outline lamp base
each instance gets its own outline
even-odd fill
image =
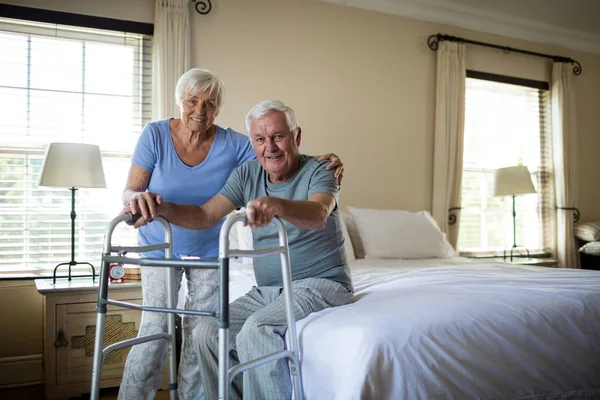
[[[529,250],[525,247],[524,247],[513,245],[510,250],[510,260],[512,263],[513,257],[513,252],[517,249],[523,249],[526,251],[527,257],[528,258],[530,257]],[[507,251],[508,250],[504,249],[503,257],[504,261],[507,257]]]
[[[56,278],[64,278],[66,277],[70,281],[72,277],[71,274],[71,267],[77,265],[84,264],[89,265],[92,270],[92,274],[90,275],[78,275],[78,277],[87,277],[92,276],[92,280],[95,284],[95,276],[96,276],[94,267],[91,263],[85,262],[78,262],[71,260],[73,261],[62,263],[57,264],[53,272],[53,284],[56,284]],[[68,271],[68,275],[66,276],[56,276],[56,273],[59,267],[64,265],[68,265],[69,266]]]

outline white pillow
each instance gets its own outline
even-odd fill
[[[447,240],[445,234],[441,232],[435,221],[427,211],[411,212],[400,210],[383,210],[363,209],[347,207],[354,220],[365,250],[365,259],[379,258],[419,259],[424,258],[444,258],[456,256],[456,252]]]
[[[344,239],[344,246],[346,253],[347,257],[347,261],[348,263],[353,261],[356,259],[352,242],[343,216],[341,219],[342,230]],[[343,214],[345,213],[340,213]]]
[[[581,223],[575,224],[574,229],[574,233],[576,237],[580,239],[588,242],[599,241],[600,239],[600,222],[587,222],[585,223]]]
[[[250,226],[244,226],[242,222],[238,222],[235,227],[237,230],[237,235],[238,249],[243,250],[253,250],[253,238],[252,231]],[[253,265],[253,258],[248,257],[241,258],[243,264]]]
[[[586,244],[579,249],[579,251],[585,254],[593,255],[597,256],[600,255],[600,241],[593,241],[595,242],[590,242]]]
[[[355,259],[361,259],[365,258],[365,254],[363,244],[357,229],[356,224],[352,216],[349,213],[341,212],[343,219],[353,251],[352,253]]]

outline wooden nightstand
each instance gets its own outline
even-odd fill
[[[57,280],[56,284],[52,284],[52,279],[37,279],[35,282],[38,292],[44,296],[44,341],[43,352],[45,393],[47,399],[63,399],[79,396],[90,391],[90,386],[95,332],[98,279],[94,285],[90,278],[73,278],[70,282],[65,279]],[[138,329],[141,315],[140,311],[108,306],[105,336],[105,345],[136,336]],[[110,354],[105,361],[101,383],[101,388],[119,386],[126,357],[130,348],[125,348]],[[111,284],[109,288],[109,298],[142,304],[141,281],[128,282]]]
[[[517,257],[513,257],[512,262],[508,257],[501,261],[511,264],[523,265],[534,266],[539,266],[557,268],[558,266],[558,260],[551,258],[531,258]]]

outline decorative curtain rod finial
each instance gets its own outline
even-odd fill
[[[205,15],[209,13],[212,9],[212,5],[211,0],[192,0],[195,4],[195,8],[198,13],[202,15]]]

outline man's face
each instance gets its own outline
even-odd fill
[[[281,182],[293,175],[296,171],[300,157],[299,149],[301,138],[301,132],[299,127],[296,137],[290,130],[287,124],[284,112],[272,111],[252,122],[250,126],[250,133],[252,144],[258,159],[264,169],[268,172],[272,182]]]

